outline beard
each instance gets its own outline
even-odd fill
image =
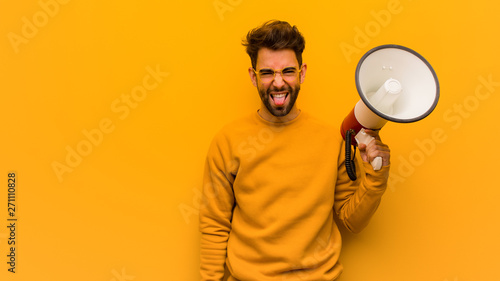
[[[271,114],[277,117],[281,117],[285,116],[290,112],[294,105],[297,99],[300,89],[300,84],[296,84],[295,88],[287,84],[282,87],[278,88],[271,86],[267,89],[263,88],[258,88],[259,95],[263,103]],[[281,107],[271,103],[272,98],[271,95],[275,92],[287,92],[287,96],[286,98],[287,100]]]

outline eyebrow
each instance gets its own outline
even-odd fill
[[[280,70],[283,70],[281,71],[286,70],[293,69],[297,69],[297,67],[293,66],[288,66],[286,67]],[[259,72],[266,71],[275,71],[274,69],[270,68],[263,68],[259,70]]]

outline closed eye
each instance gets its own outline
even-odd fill
[[[258,72],[262,75],[273,75],[274,73],[274,71],[272,70],[261,70]]]

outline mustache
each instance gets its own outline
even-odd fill
[[[273,92],[281,92],[286,91],[291,92],[291,87],[287,85],[283,85],[285,86],[279,88],[273,87],[268,88],[267,90],[267,94],[269,94]]]

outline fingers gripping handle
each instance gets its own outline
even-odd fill
[[[367,145],[375,138],[365,133],[367,132],[363,129],[361,129],[358,134],[356,134],[355,138],[358,144],[363,144]],[[380,170],[382,166],[382,157],[378,156],[370,162],[370,163],[375,171]]]

